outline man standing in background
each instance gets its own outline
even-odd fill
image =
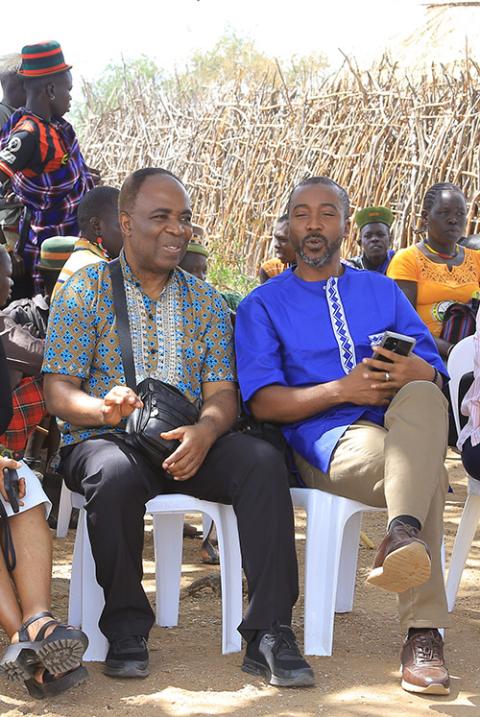
[[[29,293],[42,293],[43,281],[37,268],[41,245],[44,240],[53,236],[78,236],[77,208],[81,199],[95,184],[94,174],[88,168],[81,153],[73,127],[62,118],[70,109],[72,82],[70,70],[71,66],[65,63],[62,49],[57,41],[24,46],[22,53],[22,61],[19,73],[24,82],[26,93],[26,106],[15,111],[5,125],[0,138],[0,178],[4,191],[11,191],[31,211],[31,221],[25,245],[19,250],[24,262],[27,277],[30,281]]]

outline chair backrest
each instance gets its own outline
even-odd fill
[[[474,361],[474,336],[468,336],[455,345],[451,351],[448,359],[447,368],[450,377],[449,388],[453,413],[456,427],[459,434],[461,429],[458,398],[460,382],[463,375],[469,372],[473,371]]]

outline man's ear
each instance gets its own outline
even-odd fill
[[[123,235],[129,237],[131,233],[131,218],[128,213],[124,211],[120,211],[119,218],[121,230]]]
[[[45,85],[45,91],[49,100],[54,100],[55,98],[55,91],[56,93],[55,87],[55,83],[51,82]]]
[[[349,233],[350,232],[351,222],[350,218],[347,218],[345,222],[343,235],[344,239]]]
[[[89,221],[90,227],[94,237],[102,237],[102,231],[101,220],[97,217],[91,217]]]

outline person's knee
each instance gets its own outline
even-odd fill
[[[148,498],[148,492],[142,479],[142,474],[140,466],[136,465],[132,458],[121,451],[116,451],[108,455],[105,460],[96,461],[92,465],[82,481],[82,485],[87,501],[95,497],[96,504],[103,503],[106,507],[121,504],[132,504],[138,502],[145,503]]]
[[[278,449],[266,441],[250,437],[248,442],[245,446],[245,456],[247,459],[243,468],[244,480],[248,480],[258,484],[259,490],[277,490],[280,485],[288,487],[288,471],[284,454]]]
[[[443,409],[446,413],[448,406],[448,402],[442,392],[436,384],[430,381],[419,380],[409,382],[399,390],[396,399],[410,399],[418,405],[430,405],[434,406],[436,410]]]

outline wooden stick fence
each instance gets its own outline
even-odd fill
[[[304,175],[323,174],[332,177],[349,191],[353,210],[374,203],[389,205],[395,214],[394,235],[398,247],[415,241],[422,197],[428,186],[439,181],[453,181],[461,186],[469,201],[468,233],[480,232],[477,204],[480,196],[480,120],[479,65],[468,57],[460,68],[433,67],[428,76],[408,77],[385,57],[373,71],[361,72],[347,58],[348,64],[336,75],[323,81],[313,96],[298,88],[264,82],[257,87],[210,87],[201,98],[165,95],[159,86],[142,80],[126,81],[122,91],[106,100],[97,98],[94,86],[84,85],[86,103],[82,121],[82,149],[90,164],[100,169],[106,182],[119,186],[128,172],[144,166],[164,166],[180,176],[192,192],[195,222],[205,226],[210,250],[227,264],[252,276],[261,260],[268,256],[273,220],[284,211],[291,187]],[[353,226],[345,246],[345,255],[355,251],[355,230]]]

